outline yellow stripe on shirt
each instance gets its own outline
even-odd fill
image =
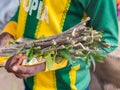
[[[49,36],[63,32],[61,30],[61,21],[63,17],[64,19],[63,14],[64,12],[64,16],[66,12],[67,14],[67,10],[64,9],[69,9],[65,7],[68,5],[68,1],[70,0],[52,0],[52,2],[51,4],[51,0],[45,0],[47,1],[43,1],[43,3],[44,7],[43,7],[44,9],[42,13],[46,13],[43,15],[41,15],[41,19],[42,17],[43,19],[39,21],[38,26],[36,32],[36,38],[39,38],[44,35],[44,36],[48,37],[46,36]],[[45,17],[49,20],[44,19]],[[64,3],[61,3],[62,2]],[[55,7],[57,8],[54,8]]]
[[[76,85],[75,87],[76,79],[76,74],[77,70],[81,69],[80,68],[80,65],[79,65],[72,67],[72,68],[70,72],[69,71],[70,79],[71,84],[70,85],[72,90],[77,90]]]
[[[18,26],[17,30],[17,34],[16,32],[17,36],[17,39],[21,38],[23,36],[26,23],[27,15],[28,14],[25,10],[23,4],[24,6],[23,2],[24,4],[24,0],[21,0],[21,2],[20,6],[21,4],[20,8],[20,12],[18,13],[20,13],[18,17],[19,22],[18,20],[18,25],[17,28]],[[27,0],[29,4],[29,2],[31,0]]]
[[[56,82],[55,71],[50,71],[46,72],[41,72],[35,75],[34,78],[34,85],[33,90],[57,90],[56,86]]]

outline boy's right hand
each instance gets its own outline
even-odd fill
[[[5,46],[11,44],[9,43],[13,41],[13,36],[10,34],[6,32],[2,32],[4,33],[0,34],[0,47]]]

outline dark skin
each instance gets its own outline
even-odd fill
[[[13,36],[6,32],[3,32],[0,36],[0,47],[8,45],[13,39],[14,41]]]
[[[8,72],[13,73],[14,73],[16,77],[20,78],[24,78],[23,79],[34,75],[37,74],[37,73],[45,70],[46,64],[45,62],[40,64],[33,65],[29,66],[23,66],[21,65],[23,61],[22,55],[23,56],[22,54],[17,54],[19,55],[14,55],[8,59],[5,65],[5,68]],[[10,43],[10,39],[11,41],[13,39],[12,35],[11,35],[8,33],[2,33],[0,36],[0,46],[3,46],[4,44],[4,46]]]

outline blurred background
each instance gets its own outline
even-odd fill
[[[4,26],[14,14],[15,13],[17,8],[19,4],[19,0],[2,0],[0,3],[0,29],[1,31]]]

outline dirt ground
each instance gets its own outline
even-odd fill
[[[20,79],[16,78],[13,74],[7,73],[5,69],[4,68],[0,68],[0,90],[24,90],[24,87],[22,79]]]

